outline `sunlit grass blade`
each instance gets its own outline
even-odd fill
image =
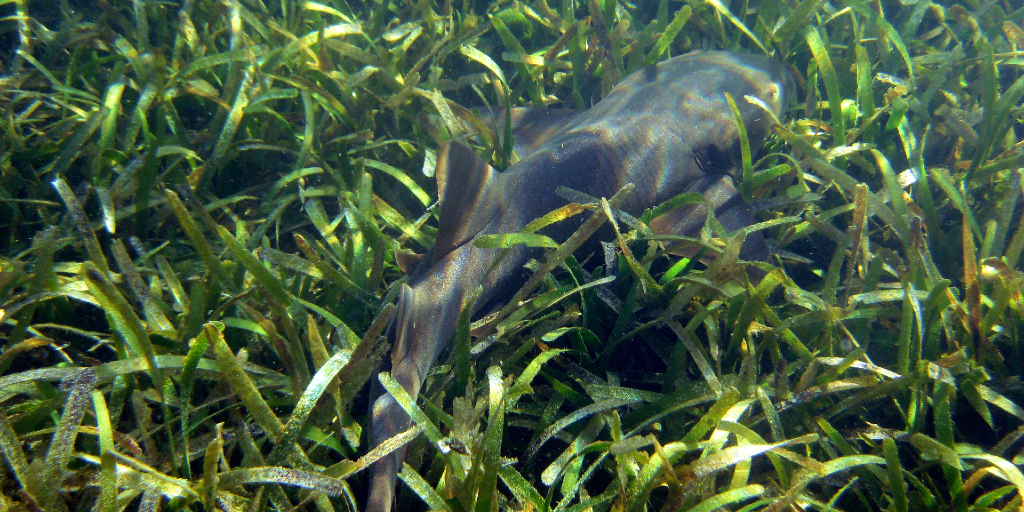
[[[528,503],[533,506],[535,510],[542,511],[547,510],[546,502],[544,498],[537,489],[530,484],[513,466],[503,466],[498,469],[498,473],[505,485],[510,488],[512,492],[521,503]]]
[[[338,496],[346,491],[344,483],[333,478],[315,473],[277,466],[264,466],[235,469],[223,472],[218,475],[218,484],[220,488],[230,488],[243,485],[260,484],[282,484],[316,491],[331,496]]]
[[[398,477],[407,485],[429,506],[431,510],[446,511],[450,511],[451,507],[445,501],[440,494],[432,488],[428,482],[406,463],[405,463]]]
[[[221,426],[219,423],[215,428],[215,437],[206,447],[204,451],[203,478],[203,493],[204,505],[209,509],[214,508],[219,486],[218,476],[220,464],[224,456],[223,449],[224,445]]]
[[[846,144],[845,123],[841,105],[842,100],[835,68],[833,66],[829,51],[817,30],[811,26],[807,26],[804,33],[805,40],[812,52],[821,78],[825,86],[831,113],[830,122],[835,146],[842,146]]]
[[[664,30],[662,34],[645,57],[643,62],[643,66],[651,66],[656,64],[685,25],[692,13],[692,9],[690,5],[683,5],[675,14],[672,20]]]
[[[12,470],[22,489],[30,495],[35,494],[38,481],[31,473],[27,457],[8,417],[4,412],[0,410],[0,450],[4,454],[4,459]]]
[[[156,364],[156,353],[148,333],[142,322],[117,288],[108,280],[106,276],[92,265],[88,263],[82,266],[82,273],[94,298],[104,307],[121,338],[128,344],[134,354],[141,355],[147,363],[149,374],[155,384],[156,390],[160,397],[164,399],[164,391],[165,377],[163,371]],[[128,353],[121,353],[123,358]]]
[[[668,324],[678,338],[680,343],[684,345],[691,357],[697,365],[704,379],[708,384],[712,391],[719,395],[723,392],[723,388],[719,379],[714,370],[693,338],[693,334],[685,329],[675,321],[670,321]]]
[[[608,218],[603,212],[594,214],[578,229],[553,253],[548,256],[544,261],[542,268],[534,273],[497,315],[496,319],[502,318],[512,312],[526,296],[539,286],[544,276],[559,265],[597,231]],[[608,201],[609,209],[618,208],[629,196],[634,188],[631,184],[627,184]]]
[[[349,354],[340,352],[330,358],[317,372],[313,377],[304,393],[297,402],[271,454],[267,457],[267,461],[272,464],[279,464],[285,461],[313,409],[327,388],[328,384],[332,381],[349,361]]]
[[[774,40],[778,43],[788,43],[794,33],[805,24],[808,22],[808,18],[823,2],[823,0],[802,0],[785,18],[782,24],[773,34]]]
[[[220,259],[215,255],[212,247],[200,228],[177,195],[168,189],[165,193],[175,215],[196,251],[198,252],[207,269],[226,286],[231,287],[232,283],[223,267]]]
[[[100,270],[108,271],[108,264],[98,240],[82,205],[65,180],[61,175],[54,180],[53,185],[64,203],[72,220],[85,242],[90,259]]]
[[[634,400],[613,398],[615,399],[610,399],[602,400],[581,408],[568,415],[563,417],[542,432],[530,446],[526,453],[526,458],[529,459],[539,450],[541,446],[566,427],[578,421],[603,411],[636,402]]]
[[[227,344],[222,333],[211,325],[206,325],[203,330],[204,335],[213,347],[222,373],[234,392],[238,395],[239,399],[257,423],[271,435],[273,440],[279,439],[285,427],[262,396],[253,382],[246,374],[233,352]]]
[[[403,171],[385,163],[370,159],[363,159],[362,163],[369,167],[379,170],[399,181],[403,185],[421,202],[423,206],[427,206],[431,201],[430,196]]]
[[[115,461],[113,456],[114,444],[111,421],[105,398],[99,390],[92,390],[92,399],[97,421],[97,429],[99,433],[100,447],[101,472],[99,476],[101,492],[100,501],[100,511],[105,512],[113,512],[116,508],[118,491],[115,470]]]
[[[539,85],[532,75],[526,65],[521,63],[516,63],[515,66],[521,81],[520,85],[516,87],[516,90],[526,88],[534,105],[539,106],[543,105],[543,92]],[[499,36],[502,42],[509,51],[518,54],[525,54],[526,52],[522,46],[500,18],[496,16],[491,16],[490,21],[492,26]],[[514,94],[509,96],[510,101],[514,101],[518,100],[518,94]]]
[[[903,60],[908,74],[911,88],[915,87],[916,83],[912,60],[905,43],[900,35],[884,17],[878,16],[874,16],[874,21],[879,31],[883,33],[896,48]]]
[[[198,185],[202,179],[212,179],[211,175],[217,171],[222,162],[241,122],[244,111],[248,104],[253,77],[253,70],[250,68],[245,71],[244,76],[239,86],[233,103],[212,152],[203,168],[203,174],[191,177],[193,186]]]
[[[195,373],[205,352],[210,347],[204,331],[190,343],[190,347],[182,366],[180,378],[180,414],[183,445],[187,447],[192,427],[189,421],[192,410],[192,402],[195,380]],[[187,477],[191,476],[190,464],[186,462],[184,472]]]
[[[725,491],[703,501],[699,504],[686,510],[689,512],[709,512],[720,509],[730,504],[737,503],[755,498],[763,494],[767,490],[764,486],[756,484],[751,484],[746,486]]]
[[[886,461],[886,467],[890,484],[893,490],[895,505],[894,510],[898,512],[907,512],[909,509],[906,493],[907,493],[906,483],[902,477],[903,470],[900,463],[895,443],[892,439],[885,439],[883,445]]]
[[[762,52],[766,54],[770,53],[757,36],[734,14],[728,9],[728,7],[719,0],[708,0],[708,3],[712,5],[719,13],[727,18],[730,22],[753,42]]]
[[[489,395],[489,411],[487,425],[483,438],[481,462],[482,468],[482,474],[477,482],[475,511],[480,512],[486,512],[492,510],[496,504],[496,489],[505,425],[505,396],[506,390],[503,382],[501,369],[495,365],[487,369]]]
[[[271,272],[225,228],[218,226],[218,233],[227,246],[235,256],[252,275],[259,284],[282,306],[287,306],[290,302],[290,296],[281,280]]]
[[[58,424],[55,429],[46,455],[39,488],[37,490],[41,504],[46,509],[60,509],[59,502],[64,475],[72,458],[72,453],[81,423],[88,407],[97,380],[95,371],[86,370],[66,380],[64,386],[69,393]]]

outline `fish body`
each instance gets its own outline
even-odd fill
[[[757,97],[777,117],[783,112],[793,88],[791,76],[781,64],[769,58],[734,52],[699,52],[676,57],[633,74],[621,81],[606,97],[587,111],[528,111],[514,120],[517,153],[522,159],[503,172],[497,172],[464,145],[449,142],[439,151],[437,173],[440,201],[438,234],[434,246],[423,258],[400,293],[397,315],[393,326],[392,377],[415,398],[426,375],[452,337],[458,315],[474,289],[481,286],[477,307],[510,297],[527,278],[523,266],[536,250],[517,245],[491,269],[499,250],[475,247],[472,240],[479,235],[518,232],[533,220],[569,202],[555,191],[562,186],[596,197],[611,197],[629,182],[635,187],[620,209],[634,215],[687,191],[703,193],[726,229],[734,230],[755,222],[746,205],[740,201],[733,182],[741,163],[736,121],[723,93],[730,92],[742,116],[751,147],[761,147],[774,121],[763,107],[744,100],[745,96]],[[390,512],[397,472],[404,458],[404,447],[373,464],[367,511]],[[389,394],[382,394],[372,407],[371,444],[377,445],[410,427],[410,419]],[[651,230],[668,234],[693,235],[703,224],[707,210],[690,206],[652,220]],[[548,226],[542,233],[562,242],[583,223],[582,215]],[[767,247],[758,232],[748,236],[741,253],[745,259],[767,260]]]

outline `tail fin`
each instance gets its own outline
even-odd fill
[[[402,284],[393,330],[394,340],[391,376],[414,398],[419,394],[424,378],[453,333],[455,323],[462,306],[463,291],[458,282],[429,279],[414,288]],[[397,475],[404,459],[405,446],[376,462],[371,468],[371,485],[366,510],[370,512],[391,512],[394,498]],[[411,425],[410,418],[390,394],[384,393],[375,400],[372,410],[371,445],[376,446],[408,429]]]
[[[404,459],[405,446],[376,461],[371,467],[370,490],[365,510],[369,512],[391,512],[399,467]],[[409,418],[390,394],[384,393],[375,400],[372,409],[372,445],[376,446],[394,435],[403,431],[409,426]]]
[[[416,294],[407,284],[403,284],[399,296],[397,313],[392,327],[395,340],[392,351],[392,374],[413,397],[417,396],[421,381],[415,368],[401,362],[407,360],[413,344],[418,341],[415,334],[417,319]],[[402,447],[375,462],[371,467],[370,491],[366,507],[367,512],[391,512],[399,468],[404,458],[405,447]],[[390,394],[384,392],[374,401],[371,413],[371,445],[375,447],[410,427],[410,418]],[[413,389],[407,384],[414,384]]]

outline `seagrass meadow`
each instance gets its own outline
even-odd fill
[[[409,442],[397,500],[398,510],[492,511],[1024,511],[1024,276],[1020,269],[1024,240],[1024,9],[1017,0],[495,0],[96,0],[0,0],[0,511],[347,511],[363,507],[370,464]],[[465,141],[500,170],[518,158],[484,118],[497,107],[589,108],[622,77],[667,58],[700,48],[770,54],[793,72],[796,94],[764,148],[742,146],[740,192],[756,211],[757,229],[774,249],[770,262],[737,263],[738,236],[711,222],[693,244],[711,263],[670,255],[644,222],[597,202],[580,204],[584,214],[617,226],[603,254],[576,253],[554,262],[558,244],[538,236],[504,237],[500,243],[546,246],[541,286],[502,318],[461,316],[455,338],[417,397],[395,393],[416,426],[377,449],[368,445],[370,383],[396,388],[381,366],[389,350],[387,329],[402,282],[401,253],[426,251],[437,233],[434,163],[444,140]]]

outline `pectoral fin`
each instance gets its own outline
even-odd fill
[[[469,241],[485,227],[501,209],[501,176],[469,147],[457,142],[447,142],[438,153],[436,173],[440,197],[439,228],[432,254],[431,265],[435,264],[454,249]]]
[[[397,266],[407,275],[411,275],[415,270],[418,265],[425,255],[397,250],[396,249],[395,256]]]
[[[731,176],[724,174],[704,178],[690,187],[686,192],[697,192],[703,195],[707,203],[687,205],[676,208],[651,220],[649,226],[656,234],[697,237],[706,220],[709,206],[714,209],[716,217],[727,231],[733,231],[751,225],[756,222],[747,204],[742,201],[735,187]],[[769,256],[768,246],[759,232],[753,232],[747,236],[740,253],[740,258],[751,261],[766,261]],[[693,251],[670,247],[670,253],[685,256],[693,256]]]

